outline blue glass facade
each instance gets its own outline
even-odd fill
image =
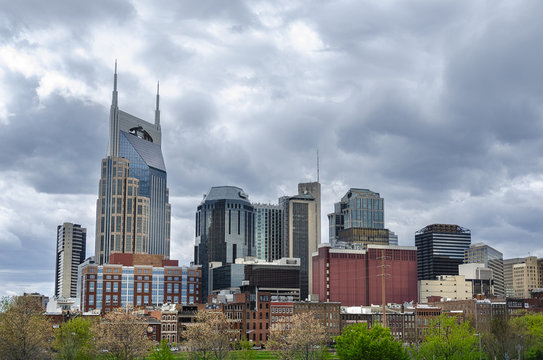
[[[170,214],[167,184],[167,173],[166,173],[160,145],[141,139],[134,135],[121,131],[120,134],[119,152],[121,157],[128,159],[130,163],[130,176],[139,180],[139,186],[138,195],[148,197],[150,201],[149,210],[149,246],[148,253],[153,254],[161,254],[168,258],[170,251]]]
[[[366,189],[351,188],[341,200],[341,201],[335,204],[334,208],[334,212],[328,215],[329,221],[329,241],[334,247],[339,237],[339,233],[345,229],[356,228],[361,228],[384,229],[384,200],[379,194]]]

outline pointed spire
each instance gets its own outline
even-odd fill
[[[114,80],[114,86],[112,96],[112,107],[117,107],[118,105],[118,101],[117,82],[117,59],[115,59],[115,63]]]
[[[160,125],[160,119],[159,100],[159,81],[157,81],[157,89],[156,100],[155,119],[155,125]]]

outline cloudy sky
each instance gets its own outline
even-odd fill
[[[106,152],[114,60],[118,60],[120,109],[152,121],[156,81],[160,79],[163,145],[172,205],[172,256],[184,264],[191,262],[195,209],[211,185],[242,186],[252,201],[276,203],[278,196],[296,194],[298,182],[316,180],[316,151],[320,150],[320,178],[323,194],[323,242],[328,241],[326,215],[350,187],[370,188],[385,198],[386,226],[398,234],[400,245],[414,245],[414,232],[431,223],[455,223],[472,230],[472,242],[485,242],[504,253],[505,258],[532,255],[543,256],[543,53],[543,3],[539,1],[249,1],[42,1],[0,1],[0,296],[29,290],[53,295],[56,225],[69,221],[88,227],[88,256],[94,252],[95,203],[97,196],[100,162]]]

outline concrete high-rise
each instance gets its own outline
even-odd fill
[[[283,212],[281,206],[268,204],[254,204],[255,220],[255,243],[256,257],[269,262],[283,258],[282,248],[283,238]]]
[[[469,249],[465,250],[464,263],[478,263],[485,264],[487,268],[492,269],[493,283],[493,295],[500,297],[505,297],[504,271],[503,254],[497,250],[483,243],[477,243],[471,245]]]
[[[459,275],[458,266],[464,262],[464,251],[469,249],[471,242],[471,231],[457,225],[443,224],[432,224],[416,232],[415,237],[415,245],[417,249],[418,280],[435,280],[438,275]]]
[[[524,263],[516,264],[513,265],[513,281],[514,297],[519,298],[526,299],[531,297],[531,291],[534,289],[543,287],[543,259],[539,259],[534,256],[530,256],[525,259]]]
[[[504,274],[504,280],[505,294],[507,298],[511,298],[515,297],[515,294],[513,280],[513,266],[516,264],[521,264],[526,262],[526,258],[513,258],[509,259],[505,259],[503,262]]]
[[[321,184],[317,181],[318,182],[300,183],[298,185],[298,195],[310,195],[314,198],[315,206],[315,221],[314,219],[315,232],[319,245],[321,241]]]
[[[55,297],[73,298],[77,297],[77,288],[78,266],[85,260],[86,252],[86,228],[82,228],[80,224],[64,223],[57,227],[56,262],[55,293]]]
[[[202,266],[202,300],[207,302],[207,297],[212,287],[208,282],[209,265],[213,263],[230,264],[234,263],[236,258],[248,256],[255,256],[254,225],[254,207],[249,201],[248,196],[241,188],[232,186],[220,186],[211,188],[197,208],[196,217],[196,223],[194,263]]]
[[[300,258],[300,295],[301,299],[305,299],[312,291],[313,287],[312,256],[313,252],[317,251],[318,246],[321,242],[320,233],[320,185],[317,181],[312,183],[303,183],[298,185],[299,195],[288,197],[283,197],[279,199],[280,205],[283,210],[283,227],[284,231],[283,246],[283,257]]]
[[[102,160],[101,175],[97,205],[95,256],[98,264],[107,263],[111,253],[141,253],[162,255],[168,260],[170,253],[170,224],[171,210],[167,185],[167,175],[161,148],[161,131],[158,86],[157,91],[154,124],[120,110],[118,106],[117,73],[115,65],[114,84],[110,114],[109,144],[106,158]]]

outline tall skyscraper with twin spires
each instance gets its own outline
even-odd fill
[[[115,64],[114,82],[110,115],[109,141],[106,158],[102,159],[101,174],[97,204],[95,251],[96,261],[100,264],[108,263],[110,254],[115,253],[127,253],[160,254],[169,260],[170,250],[170,226],[171,208],[169,202],[169,193],[167,185],[167,173],[161,149],[161,132],[159,102],[159,89],[157,84],[155,116],[154,123],[148,122],[119,109],[118,104],[117,79],[117,65]]]

